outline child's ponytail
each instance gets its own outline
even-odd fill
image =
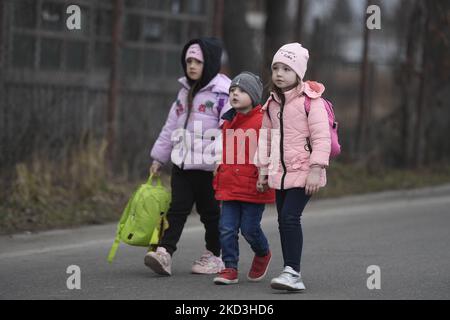
[[[191,109],[193,105],[193,100],[196,94],[199,90],[200,89],[199,86],[200,82],[198,81],[197,81],[193,83],[188,92],[187,99],[188,100],[187,103],[188,109]]]
[[[274,84],[272,80],[270,78],[269,85],[269,90],[277,95],[281,101],[281,102],[284,107],[285,101],[285,96],[282,90]]]
[[[184,128],[186,128],[188,120],[189,120],[190,114],[193,107],[193,100],[195,96],[195,94],[199,91],[200,87],[200,83],[201,82],[197,81],[193,83],[188,92],[187,99],[187,116],[185,121]]]

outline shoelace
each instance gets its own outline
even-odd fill
[[[202,255],[199,260],[196,260],[195,263],[196,264],[203,266],[207,265],[209,261],[210,255]]]
[[[168,264],[168,258],[166,254],[161,252],[159,252],[157,251],[156,253],[161,260],[164,264]]]
[[[297,279],[300,277],[287,272],[282,272],[280,276],[280,278],[288,279],[295,278],[293,279]]]

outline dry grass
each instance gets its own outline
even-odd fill
[[[105,157],[106,143],[90,141],[72,151],[61,161],[53,161],[43,156],[35,156],[30,163],[21,163],[16,165],[15,179],[9,187],[0,194],[0,233],[7,233],[19,231],[32,231],[63,227],[69,227],[84,224],[94,224],[117,220],[120,215],[132,187],[125,177],[113,178],[109,175],[105,163]]]

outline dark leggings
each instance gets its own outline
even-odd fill
[[[300,267],[303,244],[303,236],[301,222],[302,213],[310,197],[305,194],[305,188],[291,188],[293,189],[281,190],[276,190],[276,201],[278,216],[278,220],[281,243],[284,263],[284,267],[288,266],[292,267],[295,271],[300,272]]]
[[[205,235],[206,249],[210,251],[216,256],[220,256],[219,224],[220,212],[219,202],[215,199],[212,185],[213,173],[201,170],[182,170],[174,165],[172,171],[171,181],[172,195],[172,201],[167,216],[169,227],[165,232],[159,245],[165,248],[171,255],[176,251],[178,242],[182,233],[187,217],[191,213],[194,203],[196,204],[196,209],[205,228]]]

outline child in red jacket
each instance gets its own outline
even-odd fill
[[[222,208],[219,226],[222,251],[222,257],[225,267],[213,281],[217,284],[232,284],[238,282],[238,262],[239,252],[238,237],[239,229],[255,253],[252,265],[247,277],[251,281],[259,281],[263,279],[267,271],[271,256],[269,245],[260,225],[265,204],[274,202],[274,189],[269,189],[260,193],[257,188],[258,178],[258,169],[253,163],[263,116],[260,103],[263,87],[262,83],[259,77],[249,72],[243,72],[233,79],[230,88],[229,102],[233,108],[223,115],[222,140],[223,147],[222,162],[218,168],[214,181],[216,200],[222,200]]]

